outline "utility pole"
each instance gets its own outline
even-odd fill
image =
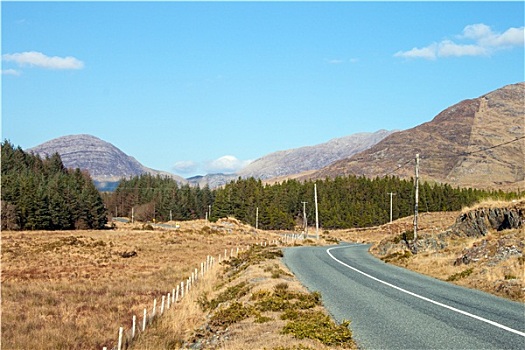
[[[258,224],[259,210],[257,206],[256,208],[256,222],[255,227],[257,231],[258,228]]]
[[[391,192],[387,193],[390,195],[390,222],[391,224],[393,220],[392,213],[392,199],[393,195],[397,194],[392,192]]]
[[[306,204],[309,202],[304,202],[304,201],[302,202],[303,206],[303,218],[305,229],[305,234],[306,236],[308,232],[307,231],[308,227],[307,223],[306,206]]]
[[[418,218],[418,212],[419,192],[419,154],[416,154],[416,158],[415,177],[415,198],[414,219],[414,236],[413,241],[415,242],[417,239]]]
[[[319,229],[318,214],[318,210],[317,191],[317,187],[315,183],[314,185],[314,193],[315,209],[316,227],[316,239],[319,240]]]
[[[208,218],[211,222],[211,205],[208,205]]]
[[[172,210],[170,210],[170,221],[172,221]]]

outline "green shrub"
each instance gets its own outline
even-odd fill
[[[406,250],[407,251],[399,252],[395,252],[386,256],[382,258],[381,258],[384,262],[389,263],[389,262],[397,260],[397,261],[408,260],[412,255],[412,253],[410,251]]]
[[[469,275],[473,273],[473,268],[470,268],[463,271],[452,275],[447,278],[447,281],[455,281],[464,278],[468,277]]]
[[[218,307],[219,304],[229,301],[235,300],[247,294],[251,290],[252,286],[248,282],[244,281],[233,286],[229,287],[215,298],[208,302],[206,294],[198,298],[198,302],[203,310],[212,310]]]
[[[282,331],[283,334],[290,334],[299,339],[316,339],[328,346],[339,346],[348,348],[352,346],[352,334],[348,327],[350,322],[345,320],[340,325],[336,325],[329,316],[319,311],[303,311],[299,312],[291,310],[281,315],[288,317],[290,321],[286,324]]]
[[[252,316],[254,311],[253,308],[245,306],[241,303],[237,302],[233,302],[229,307],[220,309],[211,317],[210,322],[211,327],[219,327],[224,328],[228,327],[232,324],[236,323]]]
[[[263,312],[266,311],[286,311],[292,309],[310,309],[321,304],[321,296],[319,292],[307,293],[296,292],[288,290],[288,283],[279,283],[274,288],[274,292],[272,293],[268,291],[260,291],[252,295],[251,300],[256,301],[255,305],[256,309]]]

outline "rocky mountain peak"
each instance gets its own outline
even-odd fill
[[[95,181],[104,182],[110,182],[147,173],[163,175],[175,177],[175,175],[150,169],[144,166],[134,158],[126,154],[115,146],[92,135],[81,134],[79,135],[70,135],[57,138],[46,142],[30,149],[28,151],[44,157],[59,153],[65,166],[69,168],[79,168],[83,170],[87,170]],[[183,183],[185,180],[177,177]]]
[[[416,154],[420,154],[421,160],[420,174],[423,179],[432,181],[445,182],[456,186],[486,188],[515,189],[525,184],[525,165],[523,161],[525,152],[525,110],[524,106],[525,90],[525,82],[506,86],[477,98],[462,101],[442,111],[431,121],[410,129],[390,135],[372,147],[351,157],[334,163],[309,176],[309,178],[320,178],[351,174],[370,176],[383,176],[387,174],[409,177],[414,175],[413,165],[407,166],[414,159]]]

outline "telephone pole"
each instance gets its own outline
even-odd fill
[[[315,183],[314,185],[314,193],[315,209],[316,227],[316,239],[319,240],[319,226],[318,213],[318,209],[317,192],[317,188]]]
[[[397,194],[392,192],[391,192],[387,193],[390,195],[390,222],[391,224],[393,220],[392,215],[392,201],[393,201],[392,199],[393,195]]]
[[[257,206],[256,208],[256,222],[255,227],[257,231],[258,229],[258,224],[259,210]]]
[[[309,202],[304,202],[304,201],[302,202],[303,206],[303,219],[305,230],[305,235],[307,235],[308,226],[307,223],[306,206],[306,204]]]
[[[418,212],[419,192],[419,154],[416,154],[416,158],[415,177],[415,198],[414,219],[414,236],[413,241],[415,242],[417,238],[418,218]]]

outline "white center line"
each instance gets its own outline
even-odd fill
[[[490,320],[481,317],[456,308],[447,305],[425,297],[415,293],[409,291],[377,278],[358,269],[349,265],[338,259],[334,257],[330,251],[334,249],[349,248],[359,246],[364,244],[359,244],[351,246],[341,246],[329,248],[326,251],[329,256],[335,261],[344,266],[369,278],[376,281],[395,289],[420,299],[453,311],[489,324],[524,337],[525,337],[525,333],[506,326]]]

